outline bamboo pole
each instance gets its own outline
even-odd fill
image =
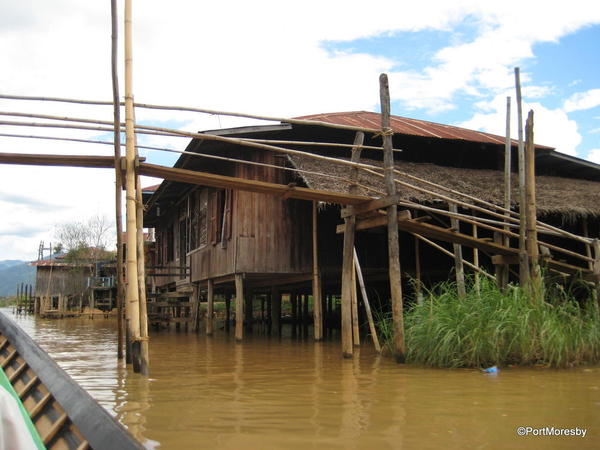
[[[244,296],[243,275],[238,273],[239,274],[235,274],[235,285],[236,293],[235,304],[236,312],[235,310],[236,317],[235,332],[235,336],[236,342],[242,342],[243,338],[244,306]]]
[[[382,352],[373,318],[369,300],[366,290],[363,276],[361,268],[355,248],[354,247],[353,254],[354,266],[357,278],[361,292],[369,325],[370,331],[375,349],[378,353]]]
[[[542,284],[540,267],[539,262],[539,252],[536,223],[536,211],[535,160],[534,129],[534,115],[533,110],[529,110],[526,126],[526,142],[525,146],[526,160],[526,183],[527,205],[527,249],[529,261],[531,285],[534,296],[541,301],[541,292]]]
[[[353,334],[352,305],[352,292],[353,254],[355,235],[355,228],[356,218],[354,214],[344,218],[345,224],[343,245],[342,282],[342,308],[341,317],[342,349],[342,356],[350,359],[353,355]],[[364,143],[364,134],[358,131],[355,136],[354,143],[355,147],[358,148]],[[353,158],[359,157],[360,153],[353,150]]]
[[[313,307],[313,319],[314,339],[320,342],[323,338],[322,298],[321,280],[318,253],[318,202],[314,201],[312,203],[312,245],[313,267],[312,287]]]
[[[416,235],[414,239],[415,247],[415,283],[416,281],[415,287],[417,303],[419,305],[423,303],[422,283],[421,270],[420,241]]]
[[[403,306],[400,259],[399,255],[398,220],[397,205],[392,205],[387,208],[388,228],[387,226],[388,238],[389,276],[391,295],[394,337],[394,353],[397,362],[404,362],[405,358],[404,328],[403,319]],[[394,180],[394,159],[392,149],[392,131],[390,127],[390,99],[388,79],[386,74],[380,74],[380,95],[385,174],[386,188],[388,196],[396,195],[396,184]]]
[[[148,319],[146,289],[145,264],[145,248],[143,226],[143,215],[144,211],[140,181],[139,175],[136,179],[136,228],[137,226],[136,235],[137,266],[138,276],[139,301],[140,327],[140,335],[141,369],[141,373],[147,377],[149,374],[149,350]]]
[[[474,274],[474,284],[475,290],[478,296],[480,295],[480,279],[479,272],[476,270]],[[479,269],[479,250],[474,247],[472,251],[473,251],[473,265]],[[472,227],[472,233],[474,238],[478,240],[478,230],[477,225],[473,224]]]
[[[596,285],[595,294],[595,299],[600,303],[600,239],[594,239],[592,243],[593,248],[594,252],[594,257],[593,272],[596,276],[596,280],[595,285]]]
[[[358,299],[356,281],[356,272],[353,267],[351,279],[352,287],[352,323],[353,345],[356,347],[360,346],[360,332],[359,328],[358,305]],[[354,252],[356,251],[354,247]]]
[[[208,278],[207,283],[207,306],[206,329],[206,336],[212,336],[213,332],[213,325],[214,321],[213,317],[214,313],[214,280]]]
[[[124,355],[123,351],[124,343],[124,325],[123,314],[124,298],[123,253],[122,206],[121,200],[122,190],[121,168],[120,107],[120,101],[118,77],[118,25],[117,0],[111,0],[111,71],[113,98],[114,129],[113,136],[115,175],[115,205],[117,245],[117,257],[116,268],[117,290],[116,294],[117,308],[117,326],[118,330],[117,349],[117,358],[122,359]]]
[[[466,297],[466,290],[464,272],[463,256],[462,251],[462,246],[459,244],[453,244],[455,267],[455,274],[457,286],[458,293],[459,297]],[[454,218],[451,218],[451,225],[455,232],[460,232],[458,219]],[[456,204],[452,203],[449,206],[450,211],[457,214],[457,208]]]
[[[125,83],[126,117],[126,209],[127,225],[126,229],[127,235],[127,287],[126,296],[129,313],[129,323],[132,346],[132,359],[134,372],[143,372],[146,364],[142,359],[141,345],[140,314],[137,256],[136,248],[137,244],[136,231],[137,233],[136,209],[135,144],[132,85],[132,62],[131,15],[132,11],[131,0],[125,0]]]
[[[527,208],[526,185],[526,164],[523,135],[522,110],[521,88],[520,79],[520,72],[518,67],[515,68],[515,77],[517,104],[518,136],[519,141],[518,150],[519,174],[519,206],[520,222],[519,245],[519,261],[520,271],[519,269],[520,283],[522,286],[526,285],[529,281],[530,276],[529,271],[529,265],[526,240],[527,238]]]

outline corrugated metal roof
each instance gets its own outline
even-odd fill
[[[390,119],[391,127],[394,133],[416,136],[443,139],[461,140],[491,144],[504,144],[506,138],[489,133],[415,119],[392,115]],[[330,123],[375,129],[381,129],[381,118],[379,113],[364,111],[352,111],[350,112],[324,113],[297,117],[296,119],[316,120]],[[536,145],[539,148],[553,149],[551,147]],[[517,145],[517,141],[513,139],[513,145]]]

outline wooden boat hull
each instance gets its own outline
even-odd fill
[[[16,324],[0,312],[0,365],[30,417],[44,445],[50,449],[139,449],[144,448],[122,426],[63,370]]]

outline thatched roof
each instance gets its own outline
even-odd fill
[[[538,213],[542,215],[556,213],[572,218],[587,216],[600,216],[600,182],[577,179],[548,176],[537,176],[536,181],[536,192]],[[502,171],[447,167],[439,165],[396,161],[396,166],[399,170],[418,177],[499,205],[504,203],[503,182],[504,175]],[[326,162],[303,156],[289,156],[290,161],[295,168],[350,179],[350,166]],[[320,175],[307,173],[299,173],[309,188],[333,190],[340,192],[348,192],[349,182]],[[398,192],[404,199],[429,204],[443,201],[434,196],[403,187],[398,186]],[[358,183],[381,191],[385,191],[384,180],[360,170]],[[517,175],[513,174],[512,183],[513,187],[512,192],[513,207],[518,205],[518,184]],[[406,181],[435,192],[444,193],[443,191],[407,179]],[[359,187],[358,194],[379,196],[375,193]],[[362,162],[382,166],[380,161],[362,160]]]

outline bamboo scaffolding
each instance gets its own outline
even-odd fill
[[[295,150],[252,142],[243,139],[218,136],[208,134],[185,132],[158,127],[140,126],[136,127],[137,133],[153,134],[157,132],[163,135],[190,137],[210,140],[225,141],[240,145],[244,145],[293,155],[309,157],[315,159],[360,168],[371,174],[380,178],[384,178],[384,174],[380,173],[382,167],[361,163],[355,163],[346,160]],[[506,220],[506,216],[500,213],[488,210],[444,195],[437,192],[422,188],[396,179],[395,182],[400,185],[420,192],[438,197],[448,202],[455,202],[458,206],[467,207]],[[502,207],[460,192],[442,186],[414,176],[395,169],[395,173],[442,190],[467,198],[509,215],[517,214]],[[582,242],[588,242],[589,240],[544,223],[537,220],[538,227],[545,229]],[[53,126],[48,124],[8,122],[9,125],[18,124],[24,126]],[[84,129],[90,129],[106,131],[112,131],[106,128],[90,127],[80,127]],[[72,128],[80,128],[77,126],[68,126],[62,123],[61,127]],[[56,116],[43,115],[47,118],[53,117],[57,120],[62,120]],[[516,218],[510,218],[515,223],[521,222]],[[0,125],[8,123],[0,121]],[[86,121],[91,119],[81,119]]]
[[[527,208],[526,185],[526,163],[523,136],[522,111],[521,86],[520,81],[520,72],[518,67],[514,69],[515,75],[515,79],[517,103],[518,136],[519,142],[518,148],[519,190],[519,207],[520,221],[519,244],[519,279],[522,286],[529,282],[530,275],[526,241],[527,237]]]
[[[115,215],[117,250],[117,260],[116,265],[117,287],[116,297],[117,309],[117,326],[118,330],[117,345],[117,355],[118,359],[123,359],[123,348],[129,348],[129,345],[125,345],[124,338],[124,328],[123,311],[125,296],[124,281],[123,254],[122,205],[121,198],[123,185],[121,173],[121,167],[120,102],[117,58],[118,60],[118,31],[117,0],[111,0],[111,74],[113,97],[113,105],[114,125],[113,136],[115,179]]]

